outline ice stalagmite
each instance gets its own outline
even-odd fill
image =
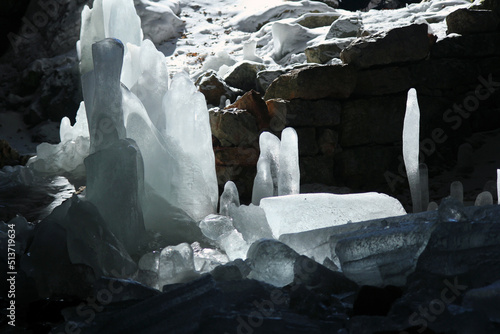
[[[285,128],[282,132],[281,144],[280,148],[279,161],[278,186],[278,195],[285,195],[298,194],[300,190],[300,176],[298,152],[298,137],[296,131],[292,128]]]
[[[139,54],[140,58],[137,64],[133,65],[138,68],[139,75],[134,85],[130,89],[141,101],[145,108],[151,120],[161,132],[165,129],[165,113],[163,112],[162,103],[163,97],[167,91],[168,87],[168,71],[165,56],[155,48],[154,44],[149,40],[144,40],[140,47]],[[132,49],[133,45],[130,45],[129,49]]]
[[[463,186],[462,182],[458,181],[455,181],[451,183],[450,188],[450,197],[454,198],[460,202],[463,203],[463,197],[464,199],[463,190]]]
[[[492,205],[493,203],[493,198],[492,194],[488,191],[483,191],[476,197],[475,206]]]
[[[108,37],[118,38],[125,46],[129,43],[139,46],[142,40],[142,34],[140,18],[136,13],[133,0],[95,0],[91,9],[86,5],[82,12],[82,22],[80,36],[80,40],[76,46],[79,51],[80,65],[80,71],[82,75],[93,69],[92,50],[92,44]]]
[[[179,73],[173,77],[172,83],[163,100],[163,106],[166,122],[164,135],[168,143],[173,159],[168,166],[169,190],[165,195],[168,201],[173,205],[184,210],[197,222],[209,214],[216,212],[218,197],[218,188],[215,170],[215,159],[212,147],[211,131],[209,121],[209,116],[204,96],[197,89],[186,73]]]
[[[94,65],[93,76],[95,81],[93,99],[87,102],[92,105],[92,112],[87,115],[89,122],[89,129],[91,136],[91,154],[84,160],[87,173],[87,183],[86,198],[96,205],[104,219],[108,228],[124,245],[131,254],[135,253],[144,230],[144,224],[141,203],[144,193],[144,166],[142,156],[138,147],[134,141],[126,137],[123,117],[122,96],[120,77],[123,58],[123,45],[117,39],[106,39],[93,45],[93,59]]]
[[[281,143],[278,137],[269,132],[263,132],[259,138],[259,144],[260,150],[259,161],[264,160],[268,161],[271,175],[273,183],[273,195],[276,196],[278,195],[278,187],[279,161],[280,147]]]
[[[252,193],[252,204],[259,205],[262,198],[269,197],[273,196],[273,180],[271,174],[269,161],[266,159],[258,160],[257,167],[257,174],[254,180],[253,188]]]
[[[408,93],[405,118],[404,117],[403,138],[403,156],[405,165],[410,188],[413,206],[413,212],[418,212],[422,211],[421,193],[419,171],[419,151],[420,111],[419,109],[416,90],[412,88]]]
[[[90,77],[85,77],[89,82],[84,88],[84,93],[90,136],[90,152],[92,153],[104,148],[119,139],[125,138],[125,127],[123,118],[121,85],[120,80],[124,51],[123,44],[117,39],[108,38],[96,43],[92,44],[92,51],[94,63],[94,70]]]
[[[224,187],[224,190],[220,198],[220,209],[219,211],[221,215],[225,215],[228,216],[229,214],[229,206],[233,203],[236,207],[240,206],[239,194],[236,185],[231,181],[227,181]]]

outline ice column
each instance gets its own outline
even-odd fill
[[[422,211],[422,207],[419,170],[419,133],[420,111],[419,109],[416,90],[413,87],[408,93],[406,111],[403,130],[403,156],[408,178],[413,206],[413,212],[418,212]]]
[[[291,127],[283,129],[282,134],[279,158],[278,190],[279,195],[285,195],[298,194],[300,190],[300,176],[298,152],[298,137],[296,131]]]
[[[125,130],[122,107],[122,96],[120,78],[124,51],[123,44],[117,39],[108,38],[93,44],[92,49],[94,64],[94,71],[89,73],[84,79],[84,83],[83,88],[90,135],[90,152],[92,153],[104,148],[119,139],[125,138]]]
[[[141,202],[144,192],[144,168],[142,156],[135,142],[131,139],[125,139],[125,128],[123,120],[122,97],[120,78],[123,55],[123,45],[117,39],[106,39],[92,45],[93,54],[94,70],[90,79],[94,78],[93,89],[93,93],[87,95],[86,103],[92,104],[92,111],[88,114],[91,145],[91,154],[84,160],[87,173],[87,181],[86,198],[96,205],[104,219],[108,228],[125,246],[128,251],[133,254],[137,249],[142,234],[145,230],[141,206]]]
[[[172,83],[163,100],[163,106],[166,122],[164,135],[169,145],[173,159],[167,167],[168,173],[170,190],[166,195],[167,200],[175,206],[187,212],[195,221],[199,221],[209,214],[216,212],[218,197],[218,187],[215,169],[215,159],[212,147],[212,137],[205,97],[197,89],[186,73],[182,72],[174,76]]]
[[[477,195],[475,202],[475,206],[492,205],[493,203],[493,198],[492,194],[488,191],[484,191]]]
[[[220,201],[220,208],[219,213],[222,215],[228,216],[229,214],[229,207],[232,203],[233,204],[237,207],[241,206],[240,205],[239,194],[236,186],[234,182],[232,181],[227,181],[224,187],[224,190],[221,196]]]
[[[270,165],[266,158],[266,160],[260,160],[257,164],[257,174],[254,180],[253,188],[252,193],[252,204],[259,205],[262,198],[273,196],[273,181],[271,176]]]

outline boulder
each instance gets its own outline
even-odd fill
[[[223,78],[226,83],[231,86],[237,88],[247,91],[253,89],[257,89],[256,80],[258,71],[264,71],[266,67],[263,64],[251,61],[240,61],[229,68]]]
[[[257,91],[264,93],[272,82],[281,75],[286,73],[285,72],[284,70],[265,70],[257,73]]]
[[[363,25],[360,17],[352,16],[342,16],[331,24],[330,28],[325,38],[326,39],[338,38],[355,37],[359,37],[363,29]]]
[[[385,32],[381,32],[370,36],[360,38],[351,43],[348,47],[341,52],[341,58],[343,62],[360,68],[366,68],[378,65],[412,62],[424,59],[429,53],[429,46],[428,28],[427,24],[414,24],[399,28],[395,28]]]
[[[198,78],[195,83],[201,93],[203,93],[208,104],[215,106],[219,106],[221,101],[221,97],[224,96],[230,100],[235,100],[238,92],[227,85],[216,73],[212,71],[208,71]]]
[[[269,128],[270,121],[270,117],[266,103],[262,98],[261,94],[252,89],[246,93],[239,99],[232,104],[226,107],[226,109],[234,108],[239,109],[245,110],[254,116],[257,122],[259,129]]]
[[[331,41],[327,41],[314,46],[309,47],[305,49],[305,53],[307,58],[307,62],[312,63],[316,63],[323,64],[328,62],[333,58],[339,58],[341,51],[351,43],[352,39],[336,39]]]
[[[12,148],[6,140],[0,140],[0,169],[6,166],[25,165],[28,160],[31,156],[24,155],[20,155],[16,150]]]
[[[446,21],[448,28],[447,33],[470,34],[476,33],[497,31],[499,26],[500,20],[497,14],[490,10],[474,10],[462,8],[453,12],[446,17]]]
[[[210,118],[210,123],[213,136],[217,138],[222,146],[249,146],[258,139],[259,133],[257,122],[254,116],[247,111],[239,109],[233,109],[216,110],[212,110],[209,112]]]
[[[309,13],[305,14],[299,18],[296,22],[297,23],[305,27],[310,29],[314,28],[328,26],[330,25],[341,16],[337,13],[331,12],[333,13]]]
[[[344,99],[349,97],[354,89],[356,80],[353,69],[349,66],[341,65],[327,65],[323,66],[309,66],[293,70],[279,77],[271,84],[266,92],[264,99],[267,100],[275,98],[280,98],[288,100],[297,99],[316,100],[326,98],[335,98]]]

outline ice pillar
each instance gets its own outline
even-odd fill
[[[403,156],[411,193],[413,208],[413,212],[422,212],[422,207],[419,170],[419,133],[420,129],[419,125],[420,119],[420,112],[418,104],[416,89],[411,88],[408,93],[405,118],[404,117],[403,138]]]

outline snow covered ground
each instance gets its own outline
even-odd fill
[[[179,16],[185,23],[185,30],[182,37],[162,44],[159,48],[167,57],[169,69],[172,74],[186,68],[194,78],[199,75],[201,70],[215,67],[225,62],[206,64],[207,59],[225,51],[235,61],[244,60],[244,45],[254,41],[256,45],[255,54],[271,69],[307,62],[303,49],[324,42],[329,29],[329,25],[313,28],[306,28],[298,24],[308,17],[315,16],[343,16],[361,20],[365,31],[373,33],[424,21],[429,22],[430,30],[440,39],[446,37],[446,28],[445,17],[451,12],[461,7],[470,6],[470,2],[465,0],[433,0],[416,4],[411,4],[404,8],[393,10],[371,10],[367,12],[352,12],[330,7],[318,1],[248,0],[225,0],[214,2],[206,0],[191,1],[181,0],[180,5],[181,12]],[[279,60],[276,48],[279,47],[278,38],[286,47],[286,54]],[[276,23],[286,25],[282,33],[272,26]]]

